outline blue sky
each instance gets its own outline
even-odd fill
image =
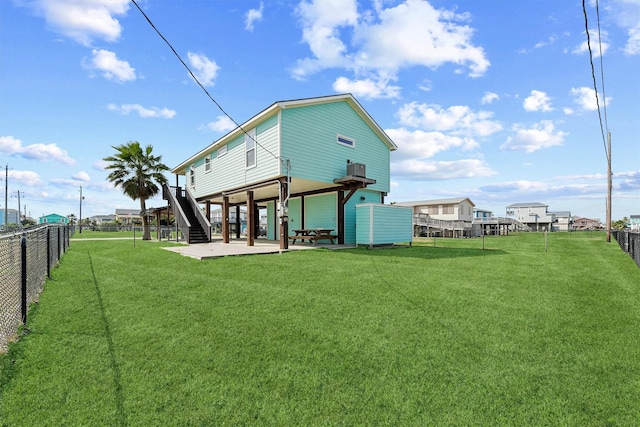
[[[581,1],[535,1],[313,0],[291,1],[215,0],[137,0],[141,7],[226,112],[240,124],[276,101],[351,92],[400,148],[391,155],[391,190],[386,202],[469,196],[476,206],[503,217],[507,204],[542,201],[553,211],[569,211],[578,216],[605,219],[607,165],[586,41],[585,22]],[[107,182],[102,158],[114,154],[112,147],[134,140],[151,145],[171,168],[231,130],[230,121],[202,91],[132,2],[125,0],[0,0],[0,166],[8,165],[9,208],[18,208],[17,191],[21,192],[21,208],[34,218],[47,213],[78,214],[80,185],[83,190],[83,217],[113,213],[115,209],[140,207]],[[586,2],[601,111],[612,134],[613,220],[640,212],[640,0],[600,0],[600,30],[598,34],[595,1]],[[146,206],[160,206],[166,203],[157,197]]]

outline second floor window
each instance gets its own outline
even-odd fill
[[[248,168],[256,166],[256,130],[252,128],[245,136],[246,163],[246,168]]]
[[[195,186],[195,169],[192,167],[191,166],[189,173],[189,178],[190,186]]]
[[[205,172],[210,172],[211,168],[211,156],[209,155],[207,155],[204,160],[204,164]]]

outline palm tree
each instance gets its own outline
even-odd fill
[[[106,179],[123,189],[123,193],[135,200],[140,199],[141,214],[143,221],[143,240],[150,240],[150,233],[146,208],[146,200],[159,193],[161,185],[166,184],[167,180],[162,172],[170,170],[167,166],[161,163],[162,156],[153,156],[152,151],[152,146],[148,145],[143,149],[138,141],[131,141],[126,144],[113,147],[117,152],[114,156],[107,157],[102,160],[110,163],[105,169],[112,171]]]

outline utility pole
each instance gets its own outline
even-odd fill
[[[17,216],[18,226],[22,227],[22,223],[20,219],[21,215],[21,209],[20,196],[20,192],[19,190],[14,193],[17,193],[18,203],[18,209]]]
[[[611,242],[611,227],[612,205],[612,176],[611,137],[611,132],[608,132],[607,160],[608,166],[607,176],[608,184],[607,203],[606,222],[607,236],[606,238],[607,242]]]
[[[82,201],[84,197],[83,198],[82,191],[82,186],[80,186],[80,195],[79,214],[79,232],[81,235],[82,231]]]
[[[5,173],[5,202],[4,223],[4,227],[5,231],[7,229],[8,221],[8,164],[6,164]]]

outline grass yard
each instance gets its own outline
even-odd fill
[[[114,239],[118,238],[122,239],[127,238],[133,239],[134,234],[133,230],[129,231],[106,231],[92,230],[84,227],[81,234],[77,227],[75,233],[71,237],[71,239],[100,239],[104,238],[106,239],[110,238]],[[136,239],[142,239],[142,231],[138,230],[136,233]],[[153,232],[151,237],[155,238],[157,233]]]
[[[56,268],[28,322],[29,332],[0,359],[0,424],[5,426],[56,425],[349,425],[474,426],[501,425],[640,426],[640,270],[615,241],[606,244],[604,234],[551,233],[530,233],[486,238],[482,249],[482,239],[436,239],[419,239],[412,248],[295,251],[283,254],[231,257],[199,262],[159,248],[168,242],[140,242],[134,249],[128,241],[76,241]]]

